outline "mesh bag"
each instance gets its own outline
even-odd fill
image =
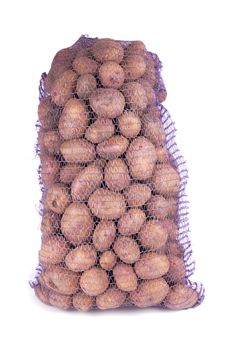
[[[45,303],[63,309],[73,309],[85,311],[92,309],[105,309],[132,306],[142,307],[155,306],[172,309],[183,309],[199,305],[204,297],[204,287],[190,281],[194,266],[189,238],[188,205],[185,190],[188,176],[186,166],[175,142],[175,127],[168,112],[161,103],[166,99],[166,91],[160,74],[161,63],[157,55],[147,51],[144,44],[139,41],[120,41],[92,38],[82,36],[74,45],[58,52],[55,56],[48,74],[43,73],[40,84],[40,101],[38,109],[38,143],[37,152],[40,158],[39,177],[42,191],[41,208],[41,227],[42,239],[36,276],[30,283],[39,299]]]

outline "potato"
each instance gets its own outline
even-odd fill
[[[51,88],[51,96],[52,100],[56,105],[61,107],[65,105],[69,98],[71,98],[75,87],[75,83],[77,78],[77,74],[74,71],[70,70],[66,70],[55,80]]]
[[[98,144],[96,150],[98,155],[103,158],[109,160],[120,157],[120,156],[126,152],[129,143],[127,139],[122,136],[116,135]]]
[[[90,105],[90,106],[95,113],[96,113],[98,117],[107,118],[115,118],[121,115],[124,109],[125,105],[125,99],[122,93],[119,91],[115,89],[109,88],[98,88],[91,94],[89,99]]]
[[[119,263],[114,267],[113,272],[113,274],[116,284],[119,289],[123,291],[130,292],[136,290],[137,286],[137,277],[132,266],[126,264],[120,263]]]
[[[59,122],[59,131],[64,140],[68,140],[81,137],[83,135],[88,124],[88,111],[86,106],[84,102],[75,98],[70,98],[66,103],[62,112]]]
[[[112,191],[105,189],[99,188],[101,189],[97,189],[94,193],[92,193],[88,200],[88,205],[94,215],[101,219],[106,220],[112,220],[117,219],[123,215],[126,210],[126,206],[124,198],[121,194],[112,192]]]
[[[157,119],[161,120],[162,116],[161,117],[161,112],[158,106],[153,105],[149,105],[145,114],[146,114],[147,118],[150,119],[151,117],[152,121],[154,119],[158,120]]]
[[[63,142],[60,148],[62,154],[66,161],[69,162],[86,163],[90,162],[94,160],[96,156],[95,149],[94,145],[83,139],[72,139],[74,140],[70,140]]]
[[[141,84],[137,82],[124,83],[121,89],[126,101],[131,109],[136,112],[141,114],[146,108],[148,104],[148,101],[145,90]]]
[[[122,66],[124,70],[125,74],[125,79],[128,81],[139,79],[141,77],[142,77],[145,72],[146,68],[146,63],[144,57],[141,55],[131,54],[126,56],[122,62]]]
[[[44,148],[49,155],[52,155],[60,152],[60,148],[62,141],[60,136],[57,130],[50,130],[48,131],[42,131],[41,133],[41,137],[42,149]]]
[[[157,159],[156,154],[156,150],[153,144],[149,140],[142,136],[139,136],[131,142],[126,153],[126,157],[130,171],[131,175],[134,179],[142,180],[146,180],[152,176],[155,163]]]
[[[87,200],[91,193],[100,185],[102,180],[103,180],[103,175],[102,170],[100,167],[93,165],[95,164],[90,164],[90,165],[80,171],[75,178],[72,183],[71,188],[71,193],[73,201],[80,201]]]
[[[166,254],[170,256],[170,255],[174,255],[180,257],[182,257],[184,252],[184,250],[181,244],[177,241],[168,241],[165,246],[165,250]]]
[[[117,308],[121,306],[124,302],[126,298],[126,294],[115,287],[112,287],[108,289],[102,294],[97,296],[96,299],[96,304],[99,309],[103,310]]]
[[[80,165],[75,163],[69,163],[60,169],[60,181],[66,184],[68,184],[72,182],[77,175],[83,168],[84,167]]]
[[[142,121],[142,127],[144,136],[148,138],[157,148],[165,143],[165,135],[161,120],[153,115],[152,116],[149,112],[143,116]]]
[[[135,264],[134,268],[135,268],[136,275],[142,279],[153,279],[158,278],[163,276],[168,272],[169,268],[169,261],[166,255],[161,255],[154,252],[150,252],[148,253],[144,253],[141,257]]]
[[[173,167],[168,164],[164,164],[156,167],[154,173],[152,177],[151,182],[154,188],[157,193],[162,194],[169,196],[174,196],[175,194],[176,196],[179,191],[180,185],[180,177],[178,173]]]
[[[83,244],[72,250],[68,253],[65,259],[66,266],[71,270],[77,272],[79,272],[87,270],[91,267],[95,265],[97,257],[97,254],[95,250],[91,245],[87,244]]]
[[[113,123],[111,119],[98,119],[88,127],[85,134],[85,138],[89,141],[93,143],[99,143],[109,138],[114,134],[115,130],[114,124]]]
[[[80,279],[80,286],[84,293],[85,293],[90,296],[96,296],[103,293],[107,288],[108,288],[109,284],[108,276],[106,272],[100,268],[96,267],[92,267],[92,268],[88,270],[83,272]]]
[[[119,258],[124,262],[130,264],[132,264],[139,260],[140,256],[140,250],[138,245],[135,240],[129,237],[123,236],[119,236],[116,240],[113,246],[114,251]]]
[[[124,82],[125,76],[125,74],[123,68],[117,63],[113,61],[106,61],[100,66],[99,71],[99,76],[101,83],[104,87],[117,89],[121,87]]]
[[[67,66],[67,64],[61,63],[57,62],[59,63],[54,62],[56,63],[52,63],[51,67],[45,79],[44,83],[45,91],[51,94],[52,87],[54,83],[59,77],[62,74],[70,68],[70,67]]]
[[[151,196],[151,197],[147,204],[147,207],[149,215],[158,219],[163,219],[167,217],[175,217],[177,212],[177,200],[173,198],[170,198],[166,199],[162,196],[158,195],[153,195],[155,196]]]
[[[79,75],[90,74],[95,74],[98,68],[98,66],[97,62],[93,59],[89,58],[85,56],[79,56],[75,58],[73,62],[73,68],[75,72]]]
[[[164,146],[163,148],[161,145],[161,147],[157,147],[156,149],[157,161],[159,163],[168,163],[169,161],[169,155],[167,151]]]
[[[116,234],[116,227],[113,221],[100,221],[97,225],[94,231],[93,236],[93,243],[95,247],[98,251],[103,251],[109,249],[115,238]]]
[[[106,185],[107,183],[108,188],[114,191],[120,191],[126,188],[130,185],[130,178],[127,165],[126,164],[122,159],[112,159],[114,160],[109,160],[105,168],[104,173],[104,178]]]
[[[38,108],[38,113],[39,121],[41,125],[42,128],[46,130],[46,129],[49,130],[56,128],[58,125],[59,111],[57,107],[51,102],[51,98],[49,97],[44,97],[40,102]]]
[[[172,282],[177,283],[183,281],[185,278],[186,271],[185,264],[182,258],[178,257],[179,256],[170,255],[169,258],[170,265],[169,270],[167,274],[167,279]]]
[[[54,234],[58,231],[59,227],[59,219],[58,215],[52,212],[47,212],[42,216],[41,227],[42,237],[43,237]]]
[[[57,181],[58,177],[59,166],[56,160],[56,159],[51,156],[45,155],[47,156],[40,157],[41,159],[41,164],[40,173],[42,182],[44,186],[48,187],[55,183]]]
[[[155,91],[152,86],[150,81],[149,81],[145,79],[141,78],[137,80],[143,87],[146,93],[147,98],[148,102],[148,106],[149,105],[155,106],[154,105],[156,101],[156,95]]]
[[[146,184],[136,183],[137,184],[133,184],[125,190],[124,194],[129,207],[137,207],[142,206],[150,199],[151,195],[151,189]]]
[[[146,219],[146,217],[145,212],[138,208],[134,208],[129,210],[119,219],[117,229],[118,227],[118,231],[123,235],[127,235],[125,236],[132,235],[138,233]]]
[[[123,48],[119,42],[111,39],[97,39],[91,49],[93,55],[96,60],[100,62],[111,61],[113,61],[119,63],[121,62],[123,58],[124,52]]]
[[[39,284],[34,288],[35,294],[39,300],[40,300],[45,304],[50,305],[49,300],[49,291],[43,286]]]
[[[69,250],[69,245],[68,243],[63,237],[59,236],[49,236],[44,239],[43,239],[41,247],[39,254],[39,259],[40,263],[45,264],[57,264],[63,261],[65,257]]]
[[[177,284],[171,288],[167,296],[164,301],[164,304],[166,308],[174,310],[185,309],[193,307],[197,303],[198,299],[198,295],[197,291],[196,291],[191,288],[181,284]]]
[[[64,212],[70,201],[69,195],[67,189],[64,184],[55,183],[48,189],[46,199],[46,204],[48,205],[49,209],[58,214],[60,214]]]
[[[66,310],[71,308],[72,306],[72,297],[69,295],[63,295],[59,293],[52,291],[50,291],[49,294],[49,303],[53,306],[55,306],[62,309]]]
[[[144,74],[142,77],[142,78],[147,80],[151,83],[152,87],[156,87],[158,83],[158,75],[155,67],[156,63],[156,62],[153,57],[151,53],[147,52],[144,57],[146,64],[146,69]]]
[[[105,270],[112,270],[116,263],[116,255],[110,250],[106,251],[104,251],[100,258],[99,262],[101,267]]]
[[[143,226],[140,231],[139,234],[139,239],[144,248],[146,248],[152,250],[157,250],[164,246],[166,242],[168,237],[168,233],[163,225],[154,220],[148,220]]]
[[[170,219],[166,219],[160,222],[164,227],[168,234],[169,240],[177,240],[179,234],[178,227],[174,221]]]
[[[161,103],[165,101],[167,97],[167,91],[163,89],[159,91],[158,94],[158,101]]]
[[[139,117],[134,112],[130,111],[125,111],[118,119],[118,124],[120,132],[122,135],[128,138],[135,138],[139,133],[141,129],[141,121]]]
[[[73,306],[76,310],[83,311],[87,311],[91,309],[93,307],[94,303],[94,297],[91,297],[82,292],[79,292],[73,296]]]
[[[76,54],[76,48],[72,47],[68,47],[63,49],[62,49],[58,51],[55,55],[53,59],[52,64],[56,63],[60,63],[68,65],[67,66],[67,67],[71,65],[71,63],[74,59]]]
[[[80,244],[90,237],[92,231],[93,225],[93,220],[90,211],[87,206],[83,203],[73,203],[68,206],[63,215],[61,221],[61,230],[65,237],[72,243],[76,244]]]
[[[43,271],[42,272],[39,278],[40,282],[41,283],[46,286],[49,290],[52,290],[59,293],[67,295],[70,295],[75,293],[79,286],[79,275],[63,267],[55,266],[49,266]]]
[[[127,47],[125,50],[125,55],[127,56],[131,54],[141,55],[145,56],[144,55],[146,51],[146,48],[143,42],[141,41],[132,41]]]
[[[97,82],[95,78],[92,74],[85,74],[83,75],[82,75],[77,79],[76,90],[77,93],[79,98],[84,99],[88,99],[91,94],[97,87]]]
[[[130,301],[135,305],[139,307],[146,307],[153,306],[161,304],[167,295],[169,291],[169,287],[165,280],[163,278],[160,278],[156,279],[142,282],[136,290],[130,293]]]

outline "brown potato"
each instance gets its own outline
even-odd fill
[[[154,220],[148,220],[143,226],[140,231],[139,234],[139,239],[144,248],[146,248],[152,250],[157,250],[164,246],[166,242],[168,237],[168,233],[163,225]]]
[[[122,62],[122,66],[124,70],[125,74],[125,79],[128,81],[139,79],[141,77],[142,77],[145,72],[146,68],[146,63],[144,57],[141,55],[131,54],[126,56]]]
[[[169,291],[169,287],[165,280],[163,278],[160,278],[156,279],[142,282],[136,290],[130,293],[130,301],[135,305],[139,307],[147,307],[161,304],[167,295]]]
[[[115,127],[111,119],[107,119],[101,118],[102,119],[98,119],[88,127],[85,134],[85,138],[89,141],[93,143],[100,143],[108,139],[113,135],[115,131]]]
[[[58,125],[59,110],[58,109],[52,102],[50,97],[44,97],[40,102],[38,108],[38,113],[39,121],[41,125],[42,128],[46,130],[46,129],[49,130],[56,128]]]
[[[148,279],[146,280],[158,278],[163,276],[168,272],[169,268],[169,261],[166,255],[161,255],[154,252],[150,252],[148,253],[144,253],[141,257],[135,264],[134,268],[135,268],[136,275],[142,279]]]
[[[125,76],[125,74],[123,68],[117,63],[113,61],[106,61],[100,66],[99,71],[99,76],[101,83],[104,87],[117,89],[121,87],[124,82]]]
[[[104,179],[109,189],[113,190],[114,191],[120,191],[126,188],[130,185],[130,178],[127,165],[126,164],[122,159],[112,159],[114,160],[109,160],[105,168],[104,173]]]
[[[54,234],[58,231],[59,227],[59,219],[58,215],[53,212],[47,212],[42,216],[41,227],[42,237],[43,237]]]
[[[72,250],[68,253],[65,259],[66,266],[71,270],[77,272],[79,272],[87,270],[91,267],[95,265],[97,257],[97,254],[95,250],[91,245],[87,244],[83,244]]]
[[[40,300],[45,304],[50,305],[49,300],[49,291],[43,286],[39,284],[34,288],[35,294],[39,300]]]
[[[98,117],[107,118],[115,118],[121,115],[124,109],[125,105],[125,99],[122,93],[119,91],[115,89],[109,88],[98,88],[91,94],[89,99],[90,105],[92,109],[97,115]]]
[[[94,160],[96,156],[95,149],[94,145],[83,139],[72,139],[74,140],[70,140],[63,142],[60,148],[62,154],[66,161],[68,162],[87,163]]]
[[[124,83],[121,89],[126,101],[131,109],[131,110],[141,114],[146,108],[148,104],[148,101],[145,90],[141,84],[137,82]]]
[[[168,232],[168,236],[170,240],[177,240],[179,233],[177,224],[172,220],[170,219],[166,219],[160,222],[164,227],[167,232]]]
[[[77,74],[74,71],[70,70],[66,70],[55,80],[51,88],[51,96],[52,100],[56,105],[61,107],[65,105],[69,98],[71,98],[75,87],[75,83],[77,78]]]
[[[151,197],[147,204],[147,207],[149,215],[158,219],[163,219],[167,217],[175,217],[177,212],[177,203],[176,199],[172,198],[165,199],[163,196],[157,195],[153,195],[155,196],[151,196]]]
[[[115,287],[112,287],[108,289],[102,294],[97,296],[96,299],[96,304],[99,309],[103,310],[117,308],[121,306],[124,302],[126,298],[126,294]]]
[[[152,86],[150,82],[151,81],[149,81],[145,79],[141,78],[142,79],[137,80],[143,87],[146,93],[147,98],[148,102],[148,106],[149,105],[155,106],[154,105],[156,101],[156,95],[155,91]]]
[[[119,129],[122,135],[128,138],[135,138],[139,133],[141,129],[141,120],[137,114],[131,111],[125,111],[118,119],[118,123]]]
[[[98,155],[103,158],[109,160],[120,157],[122,154],[126,152],[129,143],[127,139],[122,136],[116,135],[98,144],[96,150]]]
[[[152,177],[151,182],[154,188],[157,193],[162,194],[169,196],[173,196],[177,194],[179,192],[180,182],[180,178],[178,173],[173,167],[168,164],[164,164],[156,167],[154,173]]]
[[[79,75],[90,74],[95,74],[98,68],[98,65],[96,61],[92,59],[85,56],[81,56],[77,55],[79,56],[75,58],[73,62],[73,68],[75,72]]]
[[[109,61],[113,61],[119,63],[122,61],[124,53],[123,47],[121,46],[120,42],[110,39],[97,39],[91,49],[93,55],[97,61],[102,62]]]
[[[169,309],[176,310],[185,309],[193,307],[197,303],[198,299],[198,295],[197,291],[196,291],[191,288],[181,284],[177,284],[171,288],[167,296],[164,301],[164,305]]]
[[[75,163],[69,163],[60,169],[60,181],[66,184],[71,183],[77,175],[83,168],[84,167],[80,165]]]
[[[182,258],[181,258],[177,256],[171,255],[167,258],[169,258],[170,265],[169,270],[167,274],[167,279],[172,282],[177,283],[183,281],[185,278],[186,271],[185,264]]]
[[[167,91],[163,89],[159,91],[158,94],[158,101],[161,103],[165,101],[167,97]]]
[[[95,166],[94,164],[91,164],[79,172],[75,178],[72,183],[71,189],[71,193],[73,201],[80,201],[87,200],[90,195],[100,184],[103,179],[103,175],[102,170],[99,166]]]
[[[56,160],[56,159],[51,156],[45,155],[47,156],[41,156],[41,167],[40,171],[41,179],[44,185],[44,186],[48,187],[55,183],[58,179],[58,176],[59,166]]]
[[[94,297],[89,296],[82,292],[79,292],[73,296],[73,306],[76,310],[83,311],[87,311],[91,309],[94,305],[94,301],[95,301]]]
[[[127,235],[126,236],[135,234],[139,232],[142,226],[146,219],[146,217],[145,212],[138,208],[134,208],[129,210],[119,219],[117,229],[118,227],[118,231],[123,235]]]
[[[110,250],[104,252],[103,253],[100,258],[99,262],[101,267],[105,270],[112,270],[116,263],[117,257],[116,259],[116,255]]]
[[[140,256],[140,250],[138,245],[135,240],[129,237],[123,236],[119,236],[116,240],[113,246],[114,251],[119,258],[124,262],[130,264],[132,264],[139,260]]]
[[[46,286],[49,290],[52,290],[59,293],[67,295],[70,295],[75,293],[79,286],[79,275],[63,267],[55,266],[49,266],[43,271],[42,272],[39,278],[40,282],[41,283]]]
[[[146,65],[146,69],[144,75],[141,77],[147,80],[151,83],[152,87],[156,87],[158,83],[158,75],[155,67],[156,63],[156,62],[153,57],[151,53],[147,52],[144,57],[145,59]]]
[[[75,57],[76,53],[76,48],[72,47],[68,47],[63,49],[62,49],[57,52],[54,57],[52,63],[59,63],[66,64],[67,66],[67,67],[71,65],[71,63]]]
[[[127,56],[131,54],[142,55],[144,56],[146,49],[145,44],[141,41],[132,41],[127,47],[125,50],[125,55]]]
[[[157,148],[165,143],[165,135],[161,120],[153,115],[149,113],[148,113],[144,115],[142,119],[143,131],[144,136],[148,138]]]
[[[117,219],[123,215],[126,210],[126,206],[124,198],[121,194],[112,192],[112,191],[105,189],[99,188],[101,189],[97,189],[94,193],[92,193],[88,200],[88,205],[90,208],[93,214],[99,218],[105,220],[112,220]]]
[[[61,221],[61,230],[65,237],[72,243],[76,244],[80,244],[90,237],[92,231],[93,225],[93,220],[89,208],[83,203],[73,203],[68,206],[63,215]]]
[[[90,296],[96,296],[103,293],[108,287],[109,286],[109,282],[107,273],[103,269],[96,267],[92,267],[92,268],[88,270],[83,272],[80,279],[80,286],[84,293],[85,293]]]
[[[59,183],[55,183],[48,189],[46,198],[46,202],[49,208],[49,209],[58,214],[62,214],[64,212],[70,201],[69,195],[67,189],[64,185]]]
[[[166,254],[170,256],[170,255],[174,255],[180,257],[182,257],[184,252],[184,250],[181,244],[177,241],[169,241],[166,243],[165,250]]]
[[[60,152],[60,148],[62,141],[60,135],[57,130],[50,130],[48,131],[42,131],[41,133],[41,137],[42,149],[44,146],[44,148],[48,153],[48,154],[52,155]]]
[[[129,207],[137,207],[142,206],[150,199],[151,195],[151,189],[145,184],[138,183],[134,184],[133,184],[125,190],[124,194]]]
[[[113,274],[116,284],[119,289],[124,291],[129,292],[136,290],[137,286],[137,277],[132,266],[126,264],[120,263],[119,263],[114,267],[113,272]]]
[[[156,150],[153,144],[149,140],[142,136],[139,136],[131,142],[126,153],[126,159],[127,159],[130,171],[132,177],[136,179],[143,180],[150,178],[152,175],[156,160],[157,160],[156,154]]]
[[[163,148],[162,146],[156,148],[157,160],[158,163],[169,163],[169,155],[167,151],[164,146]]]
[[[65,257],[69,250],[69,245],[68,243],[63,237],[59,236],[49,236],[44,239],[43,239],[41,247],[39,254],[39,259],[40,263],[45,264],[57,264],[63,261]]]
[[[88,99],[91,94],[97,87],[97,82],[95,78],[92,74],[85,74],[83,75],[82,75],[77,79],[76,90],[77,93],[79,98],[84,99]]]
[[[59,63],[54,62],[56,63],[52,63],[51,67],[45,79],[44,85],[45,89],[45,91],[51,94],[52,87],[54,83],[59,77],[62,74],[70,68],[70,67],[67,66],[67,64],[61,63],[57,62]]]
[[[71,308],[72,306],[72,297],[69,295],[65,295],[52,291],[50,291],[49,294],[49,303],[53,306],[55,306],[62,309],[66,310]]]
[[[116,227],[113,221],[100,221],[97,225],[94,231],[93,236],[93,243],[95,247],[98,251],[103,251],[109,249],[115,238],[116,234]]]
[[[59,122],[59,131],[63,139],[67,140],[80,137],[83,135],[88,124],[88,111],[86,106],[84,102],[75,98],[70,98],[66,103],[62,112]]]

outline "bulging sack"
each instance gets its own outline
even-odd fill
[[[175,142],[175,128],[170,116],[162,104],[166,97],[166,91],[160,74],[161,64],[157,55],[149,52],[141,41],[118,41],[110,39],[94,39],[83,36],[72,46],[58,52],[55,56],[48,74],[43,73],[40,85],[40,101],[38,109],[38,153],[40,160],[39,177],[42,191],[41,208],[41,227],[42,239],[36,276],[30,283],[39,299],[45,303],[63,309],[73,309],[85,311],[92,309],[107,309],[133,305],[139,307],[158,306],[171,309],[184,309],[200,304],[204,296],[203,286],[189,281],[194,269],[188,235],[189,229],[185,188],[187,181],[187,169]]]

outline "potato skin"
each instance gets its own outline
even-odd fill
[[[87,163],[93,161],[95,158],[96,154],[94,145],[83,139],[72,139],[74,140],[69,140],[62,143],[60,149],[63,156],[67,162]]]
[[[119,219],[117,227],[119,232],[123,235],[129,236],[135,234],[139,232],[146,219],[146,217],[145,212],[138,208],[133,208],[129,210]]]
[[[46,152],[50,155],[52,155],[60,152],[60,146],[62,142],[60,135],[57,130],[53,130],[45,131],[41,130],[40,133],[40,138],[39,143],[41,143],[41,150],[45,149]]]
[[[104,87],[117,89],[121,87],[124,82],[125,76],[125,74],[123,68],[117,63],[113,61],[106,61],[100,66],[99,71],[99,76],[101,83]]]
[[[89,208],[83,203],[71,203],[66,209],[62,217],[61,222],[61,230],[64,235],[70,242],[75,244],[79,244],[86,240],[91,234],[93,226],[93,220]]]
[[[72,183],[71,188],[71,194],[73,201],[82,201],[88,199],[88,198],[93,191],[98,187],[103,179],[103,174],[101,168],[92,164],[91,164],[79,172],[76,176]]]
[[[185,264],[182,258],[181,258],[177,256],[171,255],[167,258],[169,258],[170,265],[169,270],[167,274],[167,279],[172,282],[176,283],[184,281],[186,272]]]
[[[124,198],[121,194],[112,192],[112,191],[105,189],[99,188],[101,189],[97,189],[94,193],[92,193],[88,200],[88,205],[94,215],[101,219],[106,220],[112,220],[117,219],[123,215],[126,210],[126,205],[124,199]]]
[[[49,294],[49,301],[50,305],[55,306],[62,309],[66,310],[71,308],[72,306],[72,297],[69,295],[65,295],[58,293],[54,291],[50,291]]]
[[[194,290],[191,288],[181,284],[177,284],[171,288],[167,296],[164,301],[164,304],[166,308],[174,310],[179,310],[194,307],[198,300],[198,293]]]
[[[123,263],[119,263],[114,267],[113,271],[113,275],[117,286],[120,290],[127,292],[130,292],[136,290],[138,284],[137,277],[132,266]]]
[[[124,51],[120,43],[114,40],[110,39],[97,39],[97,40],[94,44],[91,49],[93,55],[96,60],[100,62],[111,61],[113,61],[119,63],[123,60]]]
[[[78,56],[74,59],[73,64],[73,68],[75,72],[79,75],[90,74],[94,74],[97,72],[98,66],[97,62],[94,60],[86,56]]]
[[[39,121],[41,125],[42,128],[46,130],[50,130],[55,128],[58,126],[58,122],[59,112],[57,108],[52,102],[50,97],[44,97],[40,102],[38,106],[38,113]]]
[[[96,267],[92,267],[92,268],[88,270],[83,272],[80,279],[80,286],[84,293],[85,293],[90,296],[96,296],[103,293],[108,287],[109,286],[109,282],[107,273],[103,269]]]
[[[136,262],[140,257],[140,252],[139,247],[135,240],[129,237],[123,236],[119,236],[116,240],[113,246],[114,251],[119,258],[124,262],[130,264],[132,264]]]
[[[104,173],[104,179],[109,189],[115,191],[120,191],[126,188],[130,185],[130,178],[127,165],[126,164],[122,159],[112,159],[114,160],[109,160],[105,168]]]
[[[145,180],[151,177],[153,173],[154,166],[157,159],[156,154],[156,150],[153,144],[149,140],[142,136],[139,136],[131,142],[126,153],[126,159],[127,159],[131,175],[134,179]]]
[[[91,245],[87,244],[83,244],[70,251],[67,255],[65,259],[66,266],[71,270],[77,272],[79,272],[84,271],[95,265],[97,257],[97,254],[95,250]]]
[[[157,160],[158,163],[165,163],[163,164],[169,163],[169,155],[167,151],[164,146],[163,148],[162,146],[156,148]]]
[[[42,237],[43,237],[57,233],[57,232],[59,228],[59,219],[58,215],[51,211],[43,214],[43,215],[40,228],[42,233]]]
[[[50,305],[49,300],[49,291],[45,287],[40,284],[39,284],[34,288],[35,294],[39,300],[43,302],[45,304]]]
[[[85,138],[89,141],[93,143],[100,143],[108,139],[113,135],[115,131],[115,127],[111,119],[107,119],[101,118],[102,119],[98,119],[92,124],[88,127],[85,134]]]
[[[131,54],[144,55],[146,51],[146,49],[145,44],[141,41],[132,41],[127,47],[125,50],[125,55],[127,56]]]
[[[169,268],[169,261],[166,255],[161,255],[154,252],[150,252],[148,253],[144,253],[141,257],[135,264],[134,268],[135,268],[136,275],[142,279],[146,279],[148,280],[158,278],[163,276],[168,272]]]
[[[98,251],[103,251],[109,249],[115,238],[116,234],[116,227],[113,221],[107,221],[103,220],[98,223],[94,231],[92,240],[95,247]]]
[[[75,163],[69,163],[60,169],[60,181],[66,184],[68,184],[72,182],[77,175],[83,168],[84,167],[80,165]]]
[[[117,308],[121,306],[124,302],[126,298],[126,293],[124,293],[115,287],[110,287],[112,288],[108,288],[103,294],[97,296],[96,299],[96,304],[99,309],[103,310]]]
[[[66,70],[55,80],[51,88],[51,96],[52,100],[56,105],[61,107],[64,106],[68,99],[72,97],[72,94],[74,90],[77,77],[77,75],[74,71],[70,70]]]
[[[165,246],[165,251],[168,256],[173,255],[177,256],[181,258],[183,257],[184,250],[181,244],[177,241],[168,241]]]
[[[166,219],[160,222],[164,227],[168,234],[169,240],[177,240],[178,238],[179,233],[177,224],[172,220],[170,219]]]
[[[81,137],[83,135],[88,124],[88,111],[86,106],[83,101],[79,100],[75,98],[71,98],[73,99],[69,99],[65,105],[60,118],[59,123],[59,131],[64,140],[68,140]]]
[[[138,113],[143,113],[143,111],[145,111],[148,104],[148,101],[145,90],[141,84],[137,82],[130,82],[122,85],[121,90],[125,98],[125,99],[129,106],[132,111],[136,111]]]
[[[89,99],[90,105],[92,109],[97,115],[98,117],[103,118],[115,118],[121,115],[124,109],[125,103],[125,99],[122,93],[119,91],[115,89],[109,88],[98,88],[91,94]]]
[[[84,99],[88,99],[91,94],[97,87],[97,82],[95,78],[92,74],[83,74],[85,75],[81,75],[77,80],[76,87],[76,91],[78,95],[79,98]]]
[[[122,66],[124,70],[125,74],[125,79],[128,81],[130,81],[138,79],[141,77],[142,77],[146,70],[146,63],[143,56],[141,55],[131,54],[127,56],[126,56],[122,62]]]
[[[172,196],[176,195],[179,191],[180,183],[180,179],[179,175],[175,169],[171,166],[167,164],[165,165],[161,165],[155,168],[155,170],[151,180],[151,182],[155,190],[160,194],[166,195],[168,196]]]
[[[58,214],[62,214],[64,212],[70,201],[69,195],[67,189],[64,185],[59,183],[55,183],[48,189],[46,197],[46,203],[49,208],[49,209]]]
[[[39,254],[39,259],[40,263],[45,264],[57,264],[63,261],[65,257],[69,250],[69,245],[67,241],[63,237],[55,236],[48,236],[43,239],[42,242],[41,248]]]
[[[94,297],[89,296],[82,292],[77,292],[73,297],[73,306],[76,310],[83,311],[87,311],[91,309],[94,305],[94,301],[95,301]]]
[[[112,270],[116,263],[116,255],[110,250],[106,251],[104,251],[100,258],[99,262],[101,267],[105,270]]]
[[[150,81],[142,78],[137,80],[143,87],[146,93],[147,98],[148,102],[148,105],[154,105],[156,101],[156,96],[155,91],[152,86],[150,82]]]
[[[48,187],[55,183],[58,179],[59,166],[55,158],[51,156],[46,155],[46,156],[41,157],[41,166],[40,171],[41,179],[43,183],[46,187]]]
[[[157,147],[164,145],[165,141],[165,133],[162,124],[161,120],[154,114],[153,114],[148,113],[144,115],[142,119],[142,123],[143,127],[142,126],[144,136],[146,137]]]
[[[167,240],[168,236],[168,234],[166,230],[163,225],[159,223],[155,220],[148,220],[143,226],[140,231],[139,234],[139,239],[144,248],[150,249],[151,250],[155,250],[159,249],[164,246]]]
[[[98,155],[102,158],[109,160],[120,157],[122,154],[126,152],[129,143],[127,139],[122,136],[116,135],[98,144],[96,150]]]
[[[141,129],[141,120],[137,114],[131,111],[125,111],[118,119],[118,124],[121,134],[127,138],[135,138],[139,133]]]
[[[176,199],[172,198],[167,198],[166,200],[163,196],[157,195],[156,195],[151,196],[151,197],[147,203],[147,207],[149,215],[158,219],[164,219],[168,217],[175,217],[177,212],[177,203]]]
[[[138,207],[142,206],[150,199],[151,195],[151,189],[146,184],[136,183],[138,184],[133,184],[127,188],[124,192],[124,195],[129,206],[130,207]]]
[[[136,290],[130,293],[130,301],[135,305],[139,307],[147,307],[161,304],[167,295],[169,291],[169,287],[165,280],[162,278],[157,278],[159,279],[155,279],[142,282]]]

